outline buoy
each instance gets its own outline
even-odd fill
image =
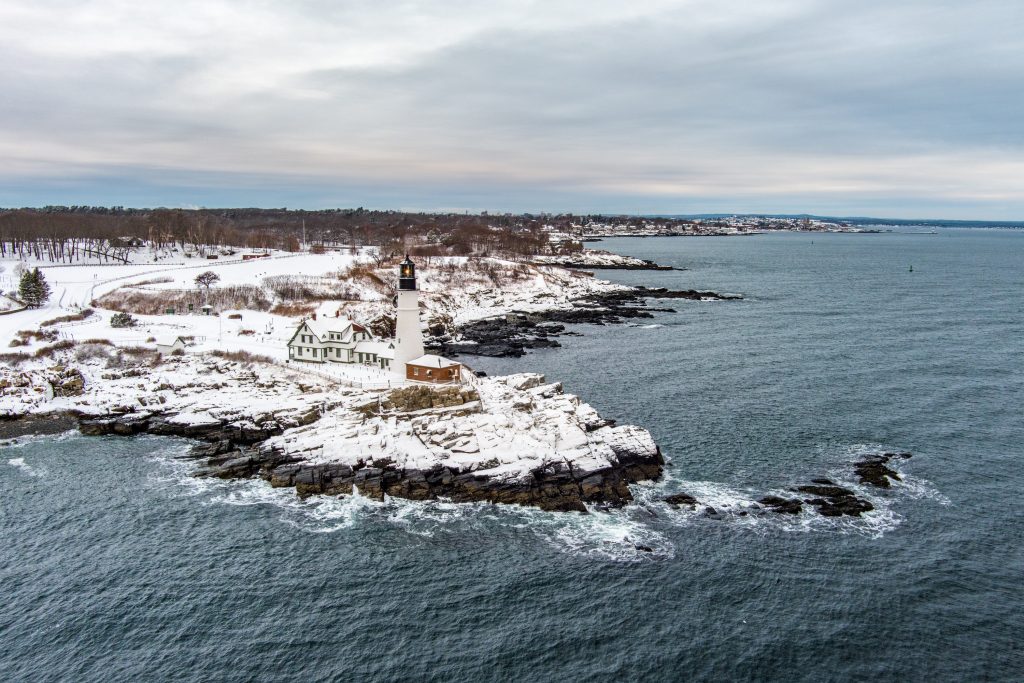
[[[913,272],[913,267],[914,266],[910,265],[909,270],[909,272]]]

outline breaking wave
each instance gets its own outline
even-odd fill
[[[843,478],[837,469],[828,475],[836,484],[851,489],[875,508],[859,517],[825,517],[806,505],[801,513],[792,515],[765,510],[757,501],[765,495],[795,497],[788,486],[755,490],[731,486],[720,482],[677,479],[672,469],[662,482],[631,486],[636,503],[620,509],[606,510],[594,505],[586,515],[550,512],[528,507],[482,503],[453,503],[445,500],[417,501],[388,497],[380,502],[355,493],[342,497],[315,496],[302,500],[292,488],[273,488],[262,479],[236,480],[204,479],[192,477],[193,465],[164,453],[154,453],[161,465],[158,483],[173,485],[182,495],[197,498],[201,505],[266,506],[278,511],[281,522],[310,533],[334,533],[365,524],[384,524],[422,538],[478,533],[491,536],[497,530],[532,536],[555,551],[604,561],[631,562],[674,559],[680,540],[673,537],[679,529],[721,524],[738,532],[764,534],[782,532],[854,534],[876,539],[899,526],[903,518],[894,508],[902,498],[925,498],[949,505],[949,501],[925,480],[905,475],[888,490],[861,485],[851,480],[848,463]],[[662,500],[666,495],[683,491],[700,501],[694,510],[685,505],[674,507]]]
[[[26,463],[25,458],[12,458],[7,461],[9,465],[14,466],[29,476],[38,477],[46,474],[45,470],[38,470]]]

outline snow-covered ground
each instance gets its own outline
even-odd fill
[[[340,406],[315,423],[287,431],[264,445],[313,463],[338,463],[352,466],[385,458],[398,469],[425,471],[443,466],[457,472],[472,471],[493,480],[517,481],[554,462],[567,463],[577,472],[593,472],[616,466],[616,453],[626,450],[653,458],[658,450],[647,430],[632,426],[610,427],[595,409],[572,394],[564,394],[559,383],[547,383],[543,375],[527,373],[503,377],[481,379],[473,384],[480,402],[402,414],[385,410],[376,415],[352,411],[350,407]]]
[[[196,290],[195,276],[209,269],[221,277],[215,286],[258,285],[273,277],[318,278],[350,287],[355,296],[350,301],[318,302],[320,310],[339,310],[364,323],[395,312],[386,283],[395,279],[394,267],[371,268],[370,252],[341,252],[321,254],[273,252],[269,258],[241,261],[241,255],[210,261],[202,258],[117,265],[91,264],[72,266],[25,262],[24,267],[40,267],[51,287],[52,296],[45,306],[0,316],[0,347],[7,348],[18,338],[18,331],[39,330],[41,323],[82,310],[97,299],[124,287],[158,294],[162,290]],[[572,300],[592,293],[618,290],[623,287],[556,267],[531,265],[497,259],[468,259],[463,257],[428,258],[417,264],[424,327],[437,319],[450,326],[516,311],[534,312],[570,306]],[[109,324],[114,311],[95,307],[93,315],[84,320],[48,326],[61,338],[79,342],[91,339],[107,339],[119,345],[155,346],[154,340],[170,334],[190,337],[188,352],[243,351],[286,360],[286,345],[301,318],[253,310],[224,310],[207,317],[200,312],[171,315],[136,315],[138,326],[116,329]],[[365,381],[387,381],[371,369],[332,366],[321,371]],[[0,261],[0,289],[11,292],[16,286],[17,260]],[[357,264],[372,271],[378,280],[362,278],[343,279],[348,269]],[[17,350],[32,353],[48,342],[31,340]]]
[[[645,268],[651,266],[651,262],[638,258],[595,249],[586,249],[577,253],[561,255],[542,255],[534,257],[534,262],[541,264],[558,265],[570,264],[574,267],[609,268]]]

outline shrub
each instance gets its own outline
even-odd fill
[[[237,320],[241,320],[242,318],[242,314],[238,313],[232,313],[227,316],[228,319]]]
[[[9,347],[17,347],[24,346],[25,342],[19,339],[14,339],[10,342]]]
[[[128,346],[120,348],[120,352],[128,356],[149,356],[155,354],[160,355],[153,349],[140,346]]]
[[[12,367],[16,367],[20,365],[31,357],[29,354],[19,353],[4,353],[0,355],[0,363]]]
[[[278,299],[289,301],[351,300],[360,298],[359,294],[340,273],[337,277],[329,277],[298,275],[285,275],[268,277],[263,279],[263,285]]]
[[[270,313],[277,315],[289,317],[309,317],[316,310],[316,306],[312,304],[298,303],[279,303],[270,310]]]
[[[101,297],[97,302],[97,306],[144,315],[162,315],[168,308],[180,312],[188,311],[189,303],[193,306],[193,311],[199,311],[204,304],[208,303],[217,310],[232,309],[247,309],[265,311],[270,309],[271,303],[262,287],[251,285],[237,285],[212,289],[207,296],[195,289],[146,291],[125,287],[120,288]]]
[[[23,344],[27,344],[31,338],[43,342],[52,342],[57,340],[59,335],[56,331],[50,330],[21,330],[16,333],[17,336]]]
[[[114,346],[113,341],[112,343],[109,339],[99,338],[84,340],[82,344],[93,345],[97,345]]]
[[[109,346],[105,344],[85,342],[77,349],[75,356],[75,361],[82,362],[95,359],[109,359],[111,355],[111,351]]]
[[[111,327],[118,328],[122,328],[133,327],[137,324],[137,320],[130,314],[126,312],[121,312],[113,315],[110,320]]]
[[[61,340],[49,346],[43,347],[37,350],[34,355],[37,358],[52,357],[56,352],[73,348],[76,344],[76,342],[69,340]]]
[[[51,319],[40,323],[40,327],[45,327],[65,323],[81,321],[89,317],[93,314],[93,309],[87,308],[76,314],[72,314]]]
[[[231,351],[214,350],[210,353],[217,357],[238,362],[252,362],[268,364],[273,364],[274,360],[268,356],[251,353],[243,350]]]

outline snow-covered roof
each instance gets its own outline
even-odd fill
[[[338,318],[326,318],[308,319],[304,322],[314,334],[322,341],[327,339],[329,333],[344,334],[353,323],[348,317],[340,317]]]
[[[393,343],[382,341],[358,341],[354,347],[354,351],[360,353],[366,353],[375,354],[380,358],[394,359],[394,347]]]
[[[156,344],[160,346],[172,346],[180,341],[184,346],[185,342],[181,335],[171,333],[167,333],[156,337]]]
[[[461,365],[457,362],[432,354],[426,354],[415,359],[408,361],[408,364],[424,367],[438,369]]]

